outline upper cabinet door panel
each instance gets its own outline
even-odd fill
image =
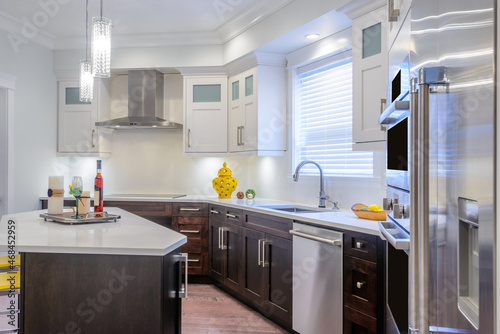
[[[388,7],[384,6],[353,21],[353,132],[353,142],[357,144],[362,143],[385,141],[385,132],[378,123],[378,117],[385,107],[385,102],[387,83],[387,9]]]

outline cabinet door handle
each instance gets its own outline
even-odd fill
[[[360,281],[356,282],[356,287],[359,289],[363,288],[366,284],[366,282],[358,282]]]
[[[380,114],[382,114],[384,112],[386,104],[387,104],[387,101],[384,97],[382,100],[381,98],[380,109]],[[381,131],[384,131],[385,129],[386,128],[382,125],[379,127],[381,127]]]
[[[180,233],[188,233],[197,234],[201,232],[198,230],[180,230]]]
[[[261,266],[263,261],[262,262],[261,253],[261,245],[264,240],[263,239],[259,239],[258,242],[258,266]]]
[[[92,147],[95,148],[94,136],[95,134],[95,129],[93,129],[92,132],[92,137],[91,139],[92,143]]]
[[[262,267],[264,268],[269,266],[269,264],[270,263],[266,262],[266,254],[265,252],[267,240],[263,240],[262,243]]]
[[[211,208],[210,213],[215,214],[220,214],[220,212],[212,209]]]
[[[237,129],[237,146],[242,146],[243,144],[243,130],[244,126],[238,126]]]
[[[226,248],[224,238],[224,236],[225,230],[223,226],[221,229],[221,250],[225,250]]]
[[[397,21],[400,14],[400,10],[394,8],[394,1],[396,0],[389,0],[388,7],[388,11],[389,11],[388,15],[388,19],[390,22],[393,21]]]
[[[219,227],[218,230],[218,248],[219,250],[222,249],[221,242],[221,229],[223,228]]]
[[[244,146],[243,136],[244,126],[241,126],[240,135],[241,139],[240,140],[240,146]]]
[[[189,262],[197,263],[200,262],[200,259],[188,259],[188,263]]]
[[[356,242],[355,244],[355,248],[358,249],[363,249],[364,247],[364,243],[360,242]]]
[[[187,298],[188,294],[188,261],[189,263],[188,254],[186,253],[181,253],[183,254],[175,255],[175,256],[179,261],[179,297],[182,298]],[[185,279],[185,283],[183,284],[182,276],[182,272],[181,268],[183,263],[185,268],[184,271]]]
[[[201,209],[199,208],[182,208],[182,206],[179,210],[179,211],[188,212],[200,212]]]
[[[235,215],[227,213],[226,216],[226,217],[230,218],[234,218],[237,219],[238,217],[239,216]]]
[[[189,149],[191,146],[190,141],[190,137],[191,129],[188,129],[187,140],[187,145]]]

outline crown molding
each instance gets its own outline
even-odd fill
[[[272,53],[256,52],[251,52],[226,64],[225,67],[229,75],[231,76],[256,66],[258,65],[267,66],[286,67],[286,56],[283,54]]]
[[[0,30],[6,31],[11,36],[8,36],[9,40],[20,48],[25,44],[32,42],[43,46],[52,49],[56,40],[55,36],[54,36],[35,26],[31,22],[18,20],[2,11],[0,11]],[[13,45],[14,51],[16,51],[16,47]]]
[[[252,6],[229,20],[218,27],[215,31],[220,37],[223,43],[225,43],[239,35],[267,17],[292,2],[294,0],[275,0],[271,1],[258,1],[256,5]]]
[[[221,45],[222,43],[221,39],[215,32],[207,31],[199,31],[195,32],[167,33],[130,34],[132,35],[112,35],[112,48],[146,47],[180,46],[207,45]],[[65,38],[57,39],[54,46],[55,51],[56,50],[85,49],[84,39],[73,37],[71,38]]]
[[[344,5],[336,9],[337,12],[340,12],[345,14],[352,20],[356,19],[383,6],[387,4],[387,0],[353,0],[348,2]]]
[[[227,76],[227,71],[225,67],[221,66],[201,66],[199,67],[177,67],[176,70],[177,70],[184,76]]]

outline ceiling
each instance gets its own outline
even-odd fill
[[[141,0],[104,0],[103,5],[103,16],[111,18],[113,27],[113,47],[129,47],[179,45],[218,45],[223,44],[294,0]],[[85,47],[85,0],[1,0],[0,5],[0,29],[20,32],[22,34],[32,28],[35,41],[52,49],[81,49]],[[345,15],[332,12],[318,19],[264,47],[266,52],[287,52],[312,42],[303,40],[306,33],[318,33],[323,37],[343,29],[351,24]],[[89,0],[88,19],[100,15],[100,0]]]

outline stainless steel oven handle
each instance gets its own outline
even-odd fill
[[[410,250],[410,241],[409,236],[396,226],[395,227],[395,223],[389,222],[385,222],[381,221],[377,224],[379,224],[379,229],[382,234],[387,241],[396,249],[401,250]],[[393,233],[394,231],[401,236],[400,238],[395,237]]]
[[[291,230],[288,232],[292,235],[315,241],[335,246],[342,246],[342,240],[335,240],[326,238],[313,234],[306,233],[299,230]]]

